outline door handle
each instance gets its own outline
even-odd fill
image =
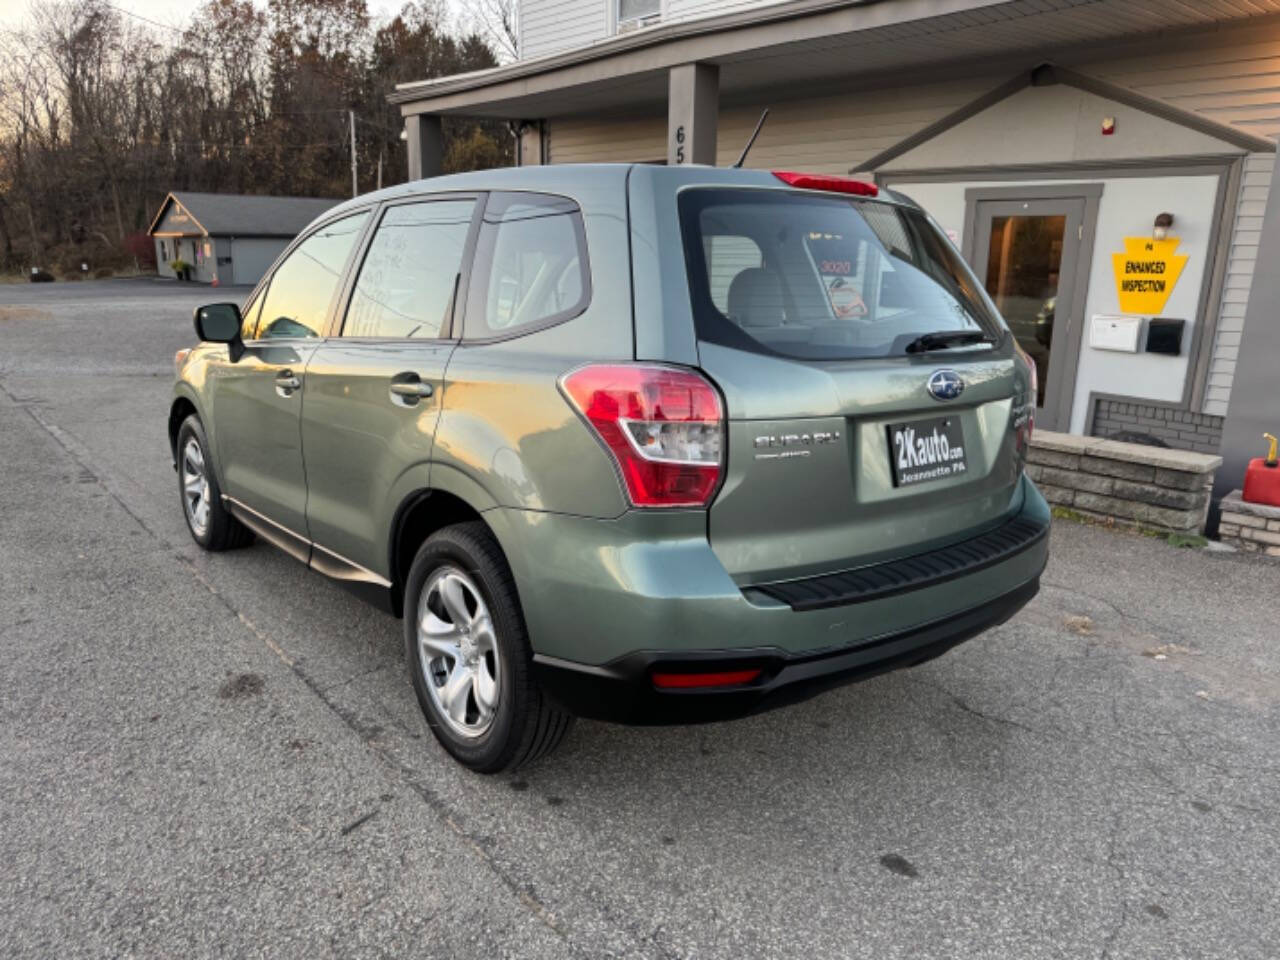
[[[422,381],[412,374],[402,374],[401,377],[413,377],[413,379],[393,379],[390,385],[390,391],[393,401],[403,405],[415,405],[420,399],[432,397],[434,389],[431,383]]]
[[[295,391],[301,387],[301,380],[289,370],[284,370],[278,374],[275,380],[276,389],[278,394],[283,397],[289,397]]]

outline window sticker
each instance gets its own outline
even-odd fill
[[[834,314],[840,319],[865,317],[869,312],[858,288],[848,279],[842,276],[832,276],[824,274],[823,279]]]

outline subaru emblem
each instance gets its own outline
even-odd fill
[[[954,370],[942,369],[933,373],[928,382],[928,390],[934,398],[940,401],[952,400],[958,398],[964,390],[964,381]]]

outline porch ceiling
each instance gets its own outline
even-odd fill
[[[622,109],[632,112],[665,108],[669,66],[700,60],[720,65],[720,91],[723,102],[758,100],[760,95],[836,82],[847,88],[849,78],[930,70],[919,79],[936,79],[938,67],[983,66],[1049,57],[1059,60],[1063,51],[1125,41],[1198,38],[1201,43],[1205,31],[1280,12],[1279,0],[893,0],[797,0],[768,7],[648,28],[579,49],[467,75],[401,85],[388,98],[406,114],[427,113],[529,119]]]

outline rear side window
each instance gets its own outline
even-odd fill
[[[347,260],[365,224],[368,210],[325,225],[314,232],[290,253],[273,274],[265,295],[256,333],[258,339],[317,337],[323,332],[332,298],[337,289]]]
[[[695,318],[700,339],[746,349],[805,359],[846,359],[899,355],[921,334],[972,330],[995,339],[1003,328],[971,273],[921,211],[884,202],[783,191],[700,189],[681,194],[680,215]]]
[[[514,335],[574,317],[585,309],[591,295],[584,226],[579,206],[566,198],[530,193],[492,193],[489,198],[480,227],[468,303],[465,336],[469,339],[484,339]]]
[[[474,212],[475,200],[439,200],[398,205],[388,208],[378,226],[362,263],[342,332],[343,337],[410,338],[437,338],[448,332],[463,255]]]

